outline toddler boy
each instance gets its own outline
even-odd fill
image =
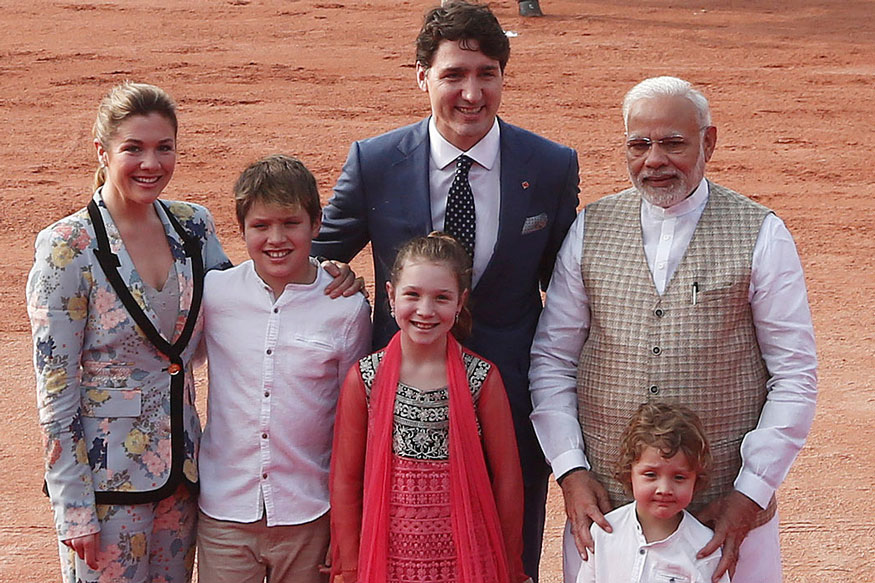
[[[651,582],[680,583],[709,583],[721,556],[720,551],[699,560],[695,555],[712,537],[713,532],[685,510],[696,492],[706,486],[711,462],[710,448],[699,418],[685,407],[663,403],[644,403],[639,408],[622,435],[620,456],[615,477],[633,494],[634,501],[607,514],[606,518],[613,528],[610,534],[594,523],[591,528],[595,551],[582,564],[576,583]],[[729,583],[729,574],[724,574],[719,583]]]

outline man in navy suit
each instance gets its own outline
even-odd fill
[[[487,6],[450,1],[446,6],[432,9],[426,16],[416,44],[416,71],[418,87],[429,96],[432,115],[423,121],[353,144],[331,199],[324,210],[322,230],[313,244],[314,253],[348,263],[369,241],[372,246],[376,284],[374,349],[382,348],[398,328],[389,313],[385,284],[399,245],[411,238],[444,228],[448,196],[460,154],[474,159],[467,177],[474,200],[473,287],[470,303],[474,319],[473,334],[464,344],[497,364],[504,381],[513,413],[525,485],[524,542],[524,567],[537,581],[549,470],[529,420],[531,405],[528,389],[529,350],[542,305],[539,286],[546,288],[560,244],[576,215],[579,176],[577,152],[497,119],[504,73],[510,50],[508,38]]]

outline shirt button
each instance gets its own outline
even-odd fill
[[[267,439],[268,435],[267,433],[262,433],[261,435],[262,439]]]
[[[657,355],[661,354],[661,348],[657,346],[653,347],[652,351],[654,355]]]
[[[262,479],[267,479],[268,475],[266,472],[262,474]]]
[[[665,269],[666,265],[666,263],[664,262],[660,262],[657,266],[659,270]]]
[[[264,393],[264,397],[268,397],[270,396],[270,392],[269,391],[265,391]]]
[[[274,313],[278,313],[279,311],[279,309],[275,307],[273,310]]]
[[[272,354],[272,349],[268,348],[266,351],[267,356]]]
[[[659,393],[659,387],[656,385],[651,385],[648,390],[651,394],[655,395]]]
[[[660,318],[664,316],[664,310],[660,308],[657,308],[654,312],[655,315]]]
[[[644,550],[646,549],[639,549],[639,554],[644,555],[646,551]]]

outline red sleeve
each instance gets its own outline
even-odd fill
[[[483,447],[504,539],[509,571],[513,582],[525,581],[528,577],[524,572],[522,562],[523,543],[522,538],[523,508],[520,503],[524,495],[517,443],[512,416],[505,389],[497,368],[493,365],[482,387],[477,406],[477,412],[482,432]]]
[[[365,391],[358,363],[350,369],[341,388],[337,410],[332,454],[330,480],[331,528],[332,532],[333,557],[332,574],[342,573],[344,583],[354,583],[357,579],[357,564],[361,532],[363,488],[368,419],[368,412]]]

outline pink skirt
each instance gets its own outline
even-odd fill
[[[456,547],[453,539],[450,506],[450,473],[448,461],[422,461],[393,455],[389,508],[388,583],[457,583],[457,564]],[[485,531],[481,525],[474,525],[478,535],[485,536]]]
[[[388,583],[410,583],[417,582],[454,583],[456,579],[456,552],[453,540],[450,510],[450,478],[448,461],[421,461],[394,455],[393,460],[389,509]]]

